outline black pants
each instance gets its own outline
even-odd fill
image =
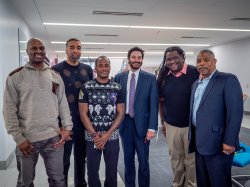
[[[213,155],[202,155],[197,152],[199,151],[196,151],[196,166],[197,186],[200,187],[230,187],[232,186],[231,177],[231,168],[233,159],[233,155],[226,155],[222,153],[221,154]]]
[[[99,177],[99,172],[100,164],[102,153],[103,153],[105,164],[105,178],[104,187],[117,187],[117,168],[119,153],[119,139],[115,140],[112,140],[107,142],[105,146],[105,149],[101,151],[95,148],[94,147],[94,143],[92,142],[86,142],[87,152],[87,158],[88,178],[88,183],[89,187],[101,187],[101,183]]]
[[[64,149],[64,170],[65,180],[68,187],[68,173],[70,165],[70,159],[73,143],[74,145],[74,179],[75,187],[83,187],[87,186],[87,184],[85,178],[86,153],[86,149],[85,132],[82,130],[74,130],[73,135],[73,140],[72,140],[65,142]]]

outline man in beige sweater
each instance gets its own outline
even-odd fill
[[[45,48],[43,42],[37,38],[33,38],[28,41],[26,50],[29,57],[29,62],[24,66],[17,69],[10,73],[7,79],[4,95],[3,113],[7,132],[14,137],[13,138],[17,145],[16,152],[17,168],[19,172],[17,184],[17,187],[25,186],[29,187],[34,186],[33,181],[35,177],[35,168],[39,154],[43,157],[48,178],[49,186],[58,187],[64,187],[65,185],[63,170],[63,146],[69,135],[72,128],[72,122],[68,104],[65,94],[64,85],[60,75],[55,72],[44,63],[45,56]],[[63,128],[62,130],[59,129],[58,124],[58,116],[60,117]]]

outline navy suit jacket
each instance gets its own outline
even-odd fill
[[[139,136],[144,138],[146,134],[148,129],[152,129],[157,130],[158,124],[158,88],[156,79],[154,75],[146,72],[142,70],[140,70],[137,85],[136,87],[135,100],[134,110],[135,114],[135,122],[136,130]],[[123,92],[123,94],[126,99],[127,93],[127,89],[128,71],[117,74],[116,77],[115,75],[114,81],[120,84],[122,88]],[[120,130],[120,134],[123,134],[124,129],[126,128],[126,125],[123,120],[119,128]]]
[[[243,114],[243,105],[242,92],[240,84],[236,76],[231,74],[224,73],[217,71],[215,71],[208,84],[201,99],[196,115],[196,122],[195,133],[193,132],[194,128],[192,125],[192,114],[193,108],[194,94],[198,84],[198,80],[194,83],[192,87],[190,109],[190,117],[189,140],[190,142],[189,151],[193,152],[197,149],[198,152],[203,155],[211,155],[218,154],[222,152],[222,144],[224,143],[228,145],[234,146],[237,148],[239,143],[238,136],[240,130]]]

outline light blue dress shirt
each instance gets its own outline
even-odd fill
[[[198,85],[195,91],[193,104],[192,115],[192,123],[195,127],[196,125],[196,115],[198,108],[200,104],[201,99],[209,82],[215,71],[209,76],[209,77],[202,80],[203,79],[199,79],[198,81]]]

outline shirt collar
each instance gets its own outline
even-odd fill
[[[31,69],[36,70],[38,69],[36,69],[32,66],[30,62],[27,62],[25,65],[25,67]],[[43,68],[41,70],[49,69],[50,67],[45,63],[43,63]]]
[[[183,67],[181,70],[182,71],[180,71],[176,74],[174,74],[170,69],[167,75],[171,74],[175,76],[175,77],[179,77],[183,74],[185,74],[186,76],[187,72],[187,66],[189,66],[185,63],[184,62]]]
[[[135,77],[138,77],[139,75],[140,69],[139,69],[134,72],[132,72],[130,69],[129,72],[128,77],[131,77],[132,73],[136,74],[135,75]]]
[[[215,72],[217,70],[215,69],[211,75],[209,77],[202,79],[202,76],[200,74],[198,82],[200,82],[209,81]]]

